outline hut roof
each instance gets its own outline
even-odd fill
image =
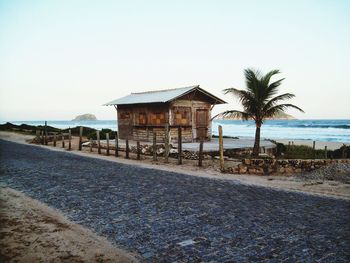
[[[226,102],[210,93],[200,88],[198,84],[197,86],[192,86],[180,88],[163,90],[151,91],[136,93],[131,93],[131,94],[104,104],[105,106],[114,105],[142,104],[153,103],[163,103],[170,102],[183,96],[194,91],[198,91],[208,97],[208,100],[212,101],[213,104],[222,104],[226,103]]]

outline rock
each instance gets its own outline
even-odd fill
[[[249,159],[244,159],[243,162],[245,165],[250,165],[251,164],[251,160]]]
[[[91,114],[81,114],[83,115],[79,115],[75,117],[72,121],[96,121],[97,119],[95,115]]]

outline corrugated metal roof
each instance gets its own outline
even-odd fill
[[[104,104],[105,106],[116,105],[134,104],[155,103],[163,103],[171,101],[190,92],[195,89],[198,89],[205,94],[217,100],[219,105],[221,103],[226,103],[226,102],[205,91],[198,86],[200,85],[195,85],[197,86],[192,86],[180,88],[163,90],[143,92],[137,93],[131,93],[131,94]]]

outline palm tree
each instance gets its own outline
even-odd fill
[[[272,118],[277,114],[283,112],[288,108],[294,108],[304,113],[302,109],[292,104],[280,104],[281,101],[293,98],[295,95],[290,93],[286,93],[281,95],[276,96],[279,87],[284,79],[283,78],[271,83],[270,81],[272,76],[280,73],[280,70],[273,70],[264,75],[262,75],[260,71],[248,68],[244,70],[246,82],[246,90],[241,90],[233,88],[223,89],[224,94],[232,94],[237,97],[238,97],[243,107],[243,111],[235,110],[228,110],[218,115],[225,117],[236,117],[245,120],[254,119],[256,126],[255,141],[253,151],[253,156],[258,156],[260,145],[260,130],[263,123],[266,118]]]

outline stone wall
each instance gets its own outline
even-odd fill
[[[330,164],[337,163],[350,163],[350,159],[339,159],[335,160],[327,159],[305,160],[297,159],[285,159],[281,160],[277,159],[243,159],[241,164],[239,164],[236,166],[226,168],[225,172],[236,174],[245,174],[268,175],[275,174],[286,175],[296,173],[300,173],[306,171],[312,171],[321,167],[326,166]]]

